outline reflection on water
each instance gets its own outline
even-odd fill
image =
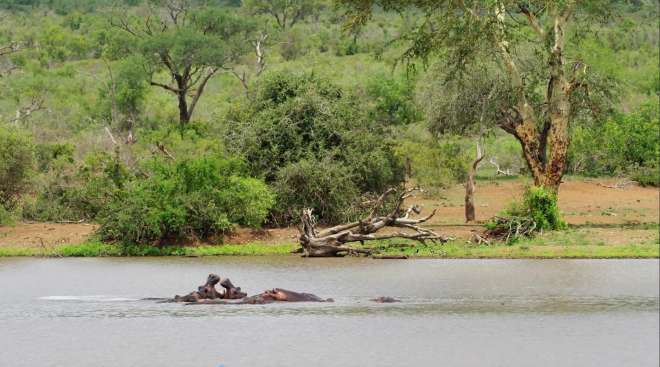
[[[194,259],[0,259],[0,346],[0,366],[85,366],[162,365],[229,366],[287,365],[307,366],[313,361],[318,366],[421,365],[493,365],[658,366],[658,260],[634,260],[630,261],[568,260],[549,261],[467,260],[374,261],[367,259],[322,259],[306,260],[290,257],[198,258]],[[146,297],[164,297],[186,293],[202,283],[209,271],[228,276],[251,294],[276,286],[334,298],[335,303],[283,303],[263,305],[184,305],[141,300]],[[368,301],[376,296],[394,296],[402,303],[379,304]],[[217,348],[205,348],[209,340],[217,340]],[[350,350],[350,353],[336,353],[332,348]],[[323,347],[331,340],[334,348]],[[476,351],[470,343],[480,343]],[[400,353],[403,344],[407,353]]]

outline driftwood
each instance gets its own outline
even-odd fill
[[[411,214],[419,214],[421,210],[417,205],[412,205],[406,210],[402,209],[404,200],[409,197],[419,188],[404,190],[398,194],[396,203],[393,210],[387,215],[378,217],[377,213],[388,196],[396,193],[396,189],[389,189],[377,199],[367,217],[358,221],[339,225],[323,230],[317,230],[315,220],[311,209],[304,209],[302,215],[299,241],[301,245],[303,257],[324,257],[343,256],[349,254],[371,254],[370,250],[345,247],[346,244],[357,242],[363,243],[366,241],[399,238],[416,240],[421,242],[430,241],[446,242],[448,238],[440,235],[429,229],[418,226],[430,219],[435,214],[435,210],[425,217],[414,219],[410,218]],[[409,232],[396,232],[379,235],[373,234],[386,227],[392,227],[407,230]]]

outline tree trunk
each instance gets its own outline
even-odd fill
[[[184,92],[179,92],[177,95],[178,101],[179,117],[179,121],[181,125],[181,126],[185,126],[186,124],[190,122],[190,115],[188,110],[188,106],[186,98],[186,93]]]
[[[477,167],[480,162],[484,156],[478,140],[477,142],[477,156],[475,160],[472,164],[471,168],[468,173],[468,177],[465,186],[466,191],[465,196],[465,213],[466,223],[475,221],[476,216],[475,211],[474,196],[475,188],[475,184],[474,177],[476,173]]]

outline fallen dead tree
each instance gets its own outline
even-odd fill
[[[418,188],[404,190],[398,194],[394,208],[388,215],[378,217],[377,212],[381,209],[389,195],[397,195],[397,190],[389,189],[378,198],[372,207],[369,215],[364,219],[354,222],[339,225],[322,230],[317,230],[316,222],[311,209],[305,209],[302,214],[299,240],[303,257],[323,257],[344,256],[350,254],[363,254],[370,255],[371,251],[367,249],[359,249],[348,247],[350,243],[380,240],[395,238],[411,239],[423,243],[427,241],[436,242],[445,242],[449,239],[430,230],[419,226],[434,216],[436,211],[432,211],[428,216],[416,219],[411,218],[411,214],[420,214],[421,210],[418,205],[413,205],[404,210],[402,207],[405,200],[411,196]],[[402,229],[400,231],[378,235],[374,233],[388,227]]]

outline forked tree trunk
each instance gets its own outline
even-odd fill
[[[478,165],[484,157],[479,141],[478,140],[476,145],[477,149],[477,155],[471,166],[471,168],[468,173],[468,177],[465,186],[466,191],[465,196],[465,213],[466,223],[475,221],[476,216],[475,211],[474,197],[475,189],[475,183],[474,178]]]
[[[500,127],[517,138],[521,145],[525,159],[534,179],[534,184],[558,192],[565,169],[569,137],[568,132],[571,104],[571,95],[574,90],[582,86],[578,74],[586,72],[586,68],[580,68],[579,63],[574,66],[570,80],[565,74],[564,50],[565,38],[565,28],[572,13],[575,2],[561,9],[554,4],[551,12],[554,25],[546,31],[538,25],[536,18],[529,12],[525,13],[533,28],[543,42],[549,46],[548,80],[544,106],[548,112],[535,113],[525,94],[525,81],[510,53],[507,38],[504,7],[500,4],[496,11],[501,32],[498,46],[507,71],[511,78],[512,86],[517,92],[518,102],[507,111],[503,111],[504,118],[499,123]],[[542,127],[539,132],[537,126],[537,116],[543,116]]]
[[[412,195],[417,189],[411,189],[405,190],[398,195],[396,204],[393,210],[386,216],[376,216],[377,212],[388,195],[396,193],[395,189],[389,189],[378,198],[367,217],[358,221],[341,225],[318,231],[311,209],[304,210],[301,217],[300,240],[303,257],[324,257],[343,256],[349,254],[371,254],[371,250],[351,248],[344,245],[352,243],[395,238],[412,239],[422,242],[429,241],[446,242],[448,238],[440,235],[429,229],[421,227],[418,225],[425,222],[435,214],[435,209],[430,215],[417,219],[410,218],[411,213],[420,214],[419,206],[413,205],[404,211],[402,207],[404,200]],[[397,232],[378,235],[373,234],[387,227],[391,227],[410,230],[407,232]]]

